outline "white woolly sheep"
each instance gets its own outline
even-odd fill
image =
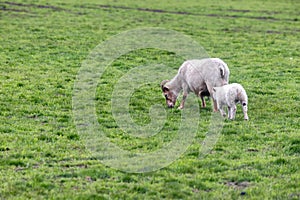
[[[213,98],[217,103],[217,107],[221,114],[225,117],[226,115],[225,111],[223,109],[224,105],[228,107],[228,117],[229,119],[233,119],[235,118],[236,110],[236,104],[239,103],[243,106],[242,107],[244,115],[244,119],[247,120],[249,119],[247,114],[248,98],[245,90],[242,85],[241,85],[237,83],[234,83],[226,85],[219,87],[214,87],[212,96]]]

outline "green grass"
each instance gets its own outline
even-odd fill
[[[56,0],[52,1],[35,0],[21,1],[0,1],[0,183],[0,199],[145,199],[300,199],[300,141],[299,137],[300,121],[300,86],[300,45],[299,2],[295,0],[257,1],[150,1],[90,1],[83,3]],[[167,167],[153,172],[136,174],[123,172],[104,165],[89,153],[81,136],[76,129],[72,108],[73,89],[77,74],[83,62],[97,45],[117,34],[128,30],[147,27],[158,27],[177,31],[189,36],[203,46],[211,57],[220,57],[228,64],[231,71],[230,82],[240,82],[245,88],[249,97],[249,122],[243,122],[240,106],[235,121],[225,121],[220,138],[210,153],[199,160],[199,149],[208,129],[211,111],[211,102],[208,102],[208,108],[201,109],[198,131],[193,142],[182,156]],[[111,113],[111,100],[113,88],[117,81],[133,67],[161,63],[170,67],[170,74],[166,74],[166,78],[171,78],[179,67],[183,60],[174,53],[155,49],[144,49],[134,51],[115,60],[102,76],[96,91],[96,106],[98,121],[103,131],[111,141],[124,149],[134,152],[150,152],[158,149],[175,138],[179,127],[181,111],[166,109],[167,122],[161,132],[150,138],[139,139],[124,133],[118,126]],[[132,118],[136,124],[144,125],[150,122],[148,111],[153,104],[166,106],[157,82],[145,84],[134,92],[129,105]]]

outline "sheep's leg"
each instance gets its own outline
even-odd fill
[[[218,111],[217,106],[217,102],[214,100],[213,99],[214,112],[217,112]]]
[[[205,97],[201,95],[202,107],[205,108],[206,107],[206,103],[204,98]]]
[[[200,91],[198,96],[200,96],[202,103],[202,107],[205,108],[206,107],[206,103],[203,95],[202,94],[203,91]]]
[[[183,109],[184,107],[185,101],[187,97],[188,93],[187,92],[183,92],[183,97],[179,107],[177,108],[179,109]]]
[[[213,101],[213,111],[216,112],[218,111],[218,105],[215,99],[213,98],[212,97]],[[213,87],[209,84],[207,84],[207,89],[212,96],[213,93]]]
[[[231,119],[232,114],[232,110],[230,106],[228,106],[228,119]]]

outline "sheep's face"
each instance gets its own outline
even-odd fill
[[[177,94],[176,96],[172,91],[169,90],[164,92],[163,90],[163,94],[166,100],[166,103],[169,108],[173,108],[175,106],[177,98]]]
[[[177,95],[171,90],[166,86],[165,87],[165,83],[167,83],[167,81],[163,81],[163,83],[161,85],[162,91],[164,96],[166,100],[166,103],[169,108],[173,108],[175,106],[177,98],[178,95]]]

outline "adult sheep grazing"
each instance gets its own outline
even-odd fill
[[[227,116],[224,110],[223,109],[224,105],[228,107],[228,117],[229,119],[233,119],[235,118],[236,110],[236,104],[239,103],[243,106],[242,107],[244,115],[244,119],[247,120],[249,119],[248,116],[247,112],[248,108],[247,109],[248,103],[248,98],[245,90],[242,85],[241,85],[237,83],[233,83],[231,84],[225,85],[221,87],[215,87],[214,86],[212,95],[213,99],[217,102],[217,105],[218,109],[223,116]]]
[[[170,109],[174,107],[178,96],[181,90],[183,90],[183,98],[180,104],[179,109],[184,109],[184,104],[189,92],[195,93],[202,101],[202,107],[206,107],[204,96],[210,96],[212,93],[213,87],[222,86],[228,84],[230,72],[228,67],[225,62],[218,58],[206,58],[199,60],[188,60],[183,63],[179,69],[177,75],[171,80],[164,80],[161,84],[161,88],[165,97],[167,105]],[[214,111],[217,111],[217,105],[214,100]]]

